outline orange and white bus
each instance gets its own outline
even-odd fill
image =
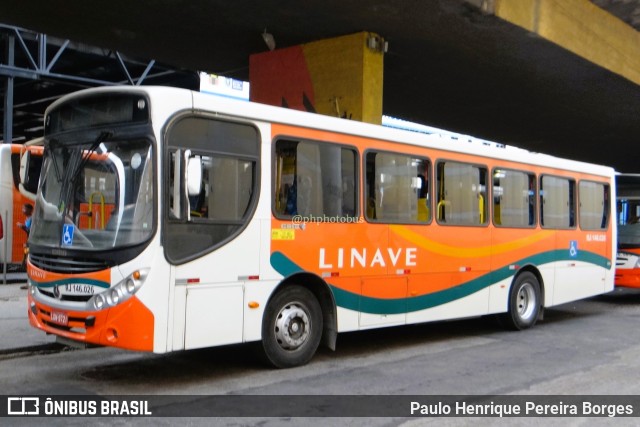
[[[3,234],[0,238],[0,264],[20,266],[23,262],[28,233],[19,225],[25,224],[27,218],[23,212],[23,206],[27,204],[33,206],[42,162],[42,155],[43,147],[38,145],[39,139],[26,145],[16,144],[0,144],[0,217],[3,223]],[[33,154],[30,163],[21,165],[21,156],[26,150]],[[28,172],[20,180],[21,166]]]
[[[29,276],[29,320],[35,328],[75,341],[160,353],[245,342],[259,342],[269,363],[281,368],[308,363],[321,343],[333,349],[340,332],[484,315],[498,315],[512,329],[532,327],[546,308],[613,290],[616,222],[609,219],[615,208],[613,169],[447,135],[428,135],[169,88],[94,88],[61,98],[48,108],[45,118],[45,156],[30,239]],[[89,204],[100,205],[101,220],[84,221],[95,216]]]
[[[618,244],[618,250],[616,264],[615,285],[621,287],[640,288],[640,175],[634,174],[621,174],[616,176],[617,200]]]

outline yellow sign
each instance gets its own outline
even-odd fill
[[[295,229],[272,229],[272,233],[271,236],[272,240],[295,240]]]

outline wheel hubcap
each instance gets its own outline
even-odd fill
[[[535,312],[535,307],[536,301],[535,294],[533,286],[529,283],[525,283],[518,292],[517,297],[517,308],[518,314],[522,320],[530,320]]]
[[[277,342],[283,349],[290,350],[295,350],[304,344],[310,335],[311,327],[308,311],[301,303],[292,303],[285,306],[278,314],[276,320],[274,329]]]

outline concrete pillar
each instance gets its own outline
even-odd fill
[[[250,56],[250,101],[258,102],[365,122],[380,124],[382,117],[383,71],[383,56],[386,49],[384,40],[378,35],[367,32],[354,34],[256,54]]]

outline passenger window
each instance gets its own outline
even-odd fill
[[[286,217],[299,215],[305,217],[305,221],[331,221],[335,218],[352,217],[356,216],[356,153],[353,149],[334,144],[304,141],[280,140],[276,142],[275,189],[274,211],[277,216]]]
[[[546,228],[553,228],[562,229],[575,227],[575,181],[566,178],[550,176],[543,176],[540,180],[540,208],[541,212],[540,217],[541,225]]]
[[[437,166],[437,196],[436,215],[439,223],[450,225],[484,225],[488,223],[487,178],[487,169],[481,166],[451,161],[440,161]]]
[[[369,152],[366,156],[366,194],[367,200],[366,215],[368,220],[392,223],[428,223],[431,219],[429,179],[430,181],[430,163],[428,159],[401,154],[382,152]]]
[[[609,206],[609,186],[605,184],[587,181],[581,181],[579,184],[579,219],[580,227],[585,230],[604,230],[608,228]]]
[[[493,171],[493,185],[492,189],[493,201],[493,221],[496,226],[511,227],[531,227],[535,226],[535,175],[524,172],[500,168]]]

